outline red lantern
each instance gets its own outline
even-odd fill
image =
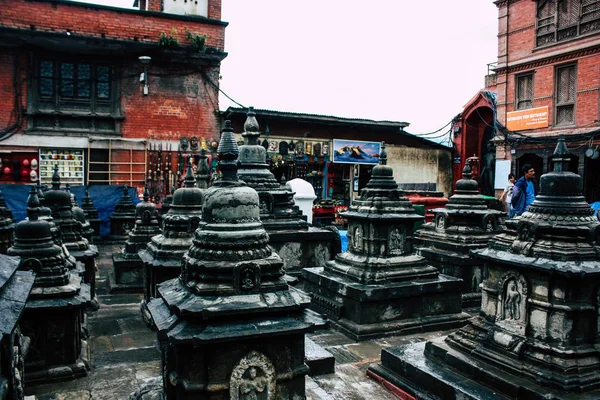
[[[30,164],[29,160],[25,159],[22,161],[22,165],[25,167],[28,167]]]
[[[21,176],[24,177],[24,178],[29,176],[29,172],[25,169],[21,169]]]
[[[11,172],[11,171],[10,167],[5,167],[3,171],[5,175],[9,175]]]

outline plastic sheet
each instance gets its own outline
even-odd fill
[[[98,215],[101,220],[100,236],[106,236],[110,234],[110,215],[114,212],[114,208],[123,194],[123,186],[119,185],[97,185],[88,187],[89,194],[93,201],[94,205],[98,211]],[[13,184],[2,184],[0,189],[8,207],[12,210],[14,218],[18,221],[25,219],[27,215],[27,199],[31,185]],[[85,195],[86,186],[71,186],[70,190],[76,197],[77,201],[80,206]],[[136,188],[129,188],[129,194],[134,204],[141,202],[139,201]],[[61,189],[65,190],[62,184]]]

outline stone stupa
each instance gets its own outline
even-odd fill
[[[5,254],[9,247],[11,247],[13,243],[13,238],[15,226],[12,211],[6,204],[5,200],[2,195],[0,190],[0,254]]]
[[[144,299],[142,303],[142,314],[145,320],[149,321],[147,314],[147,303],[152,297],[157,297],[156,288],[157,284],[179,276],[183,256],[189,249],[192,243],[192,237],[198,226],[202,215],[203,190],[198,188],[192,170],[192,166],[189,162],[184,181],[184,186],[175,191],[169,211],[163,218],[164,222],[162,234],[154,236],[144,249],[139,252],[139,256],[143,262],[145,271],[144,282]]]
[[[54,243],[49,222],[38,218],[40,204],[35,187],[32,185],[27,204],[28,219],[17,224],[15,231],[15,245],[8,250],[8,255],[21,257],[20,270],[32,270],[35,274],[34,287],[27,301],[25,312],[21,320],[22,334],[32,339],[25,365],[25,379],[27,383],[71,379],[86,375],[89,370],[87,348],[83,339],[84,311],[91,301],[89,285],[85,284],[77,271],[69,269],[61,248]]]
[[[100,237],[100,233],[101,219],[99,218],[98,211],[94,205],[91,196],[89,195],[89,191],[86,186],[85,196],[82,200],[82,204],[81,208],[83,209],[85,216],[90,225],[93,230],[93,237],[98,238]]]
[[[110,238],[115,241],[119,241],[124,242],[128,237],[129,233],[134,227],[136,219],[136,207],[129,193],[129,189],[127,185],[123,185],[123,194],[116,205],[113,212],[110,217]]]
[[[497,210],[489,209],[483,197],[479,194],[477,181],[472,178],[471,167],[466,163],[461,179],[457,181],[455,193],[450,198],[445,208],[436,208],[429,211],[434,214],[434,221],[423,225],[415,235],[415,240],[418,253],[426,258],[430,264],[439,269],[441,273],[463,279],[462,292],[463,308],[479,308],[481,304],[481,296],[480,283],[487,277],[484,268],[483,261],[470,255],[469,251],[486,247],[491,237],[503,231],[503,213]]]
[[[371,179],[350,208],[343,216],[348,219],[348,251],[339,254],[323,268],[308,268],[304,270],[304,288],[312,297],[311,308],[328,315],[334,325],[352,339],[361,340],[390,335],[441,329],[462,325],[469,316],[461,310],[461,279],[440,274],[438,269],[428,264],[426,259],[413,251],[414,223],[425,218],[416,213],[411,203],[402,193],[394,179],[392,168],[386,165],[387,157],[383,142],[380,157],[380,164],[373,168]]]
[[[301,276],[303,267],[323,267],[327,261],[334,256],[338,236],[333,231],[309,226],[306,217],[294,202],[294,193],[290,186],[279,182],[270,170],[266,160],[266,150],[259,142],[259,127],[253,108],[249,107],[243,135],[245,144],[240,146],[239,153],[240,168],[238,172],[240,180],[258,192],[260,200],[260,218],[270,238],[270,244],[284,261],[284,269],[287,274],[296,277]]]
[[[52,217],[59,230],[63,245],[65,246],[71,256],[84,265],[84,282],[89,284],[92,298],[92,307],[97,308],[95,277],[96,271],[96,263],[99,255],[97,247],[89,243],[82,233],[82,223],[75,218],[70,193],[60,190],[60,176],[58,172],[58,165],[55,165],[54,172],[52,179],[52,189],[44,193],[46,206],[52,210]]]
[[[162,231],[157,219],[158,214],[156,205],[150,201],[150,197],[147,186],[144,191],[143,201],[137,204],[135,208],[136,218],[135,225],[129,234],[122,251],[113,254],[113,270],[109,277],[111,292],[142,292],[145,272],[143,262],[138,253],[141,250],[145,249],[147,245],[151,240],[153,236],[160,235]]]
[[[522,216],[505,222],[514,228],[494,237],[487,248],[472,251],[484,261],[489,273],[482,285],[481,312],[455,333],[431,341],[382,350],[381,365],[372,366],[371,371],[415,397],[474,398],[565,399],[600,399],[600,351],[598,347],[600,304],[600,247],[598,243],[600,224],[584,198],[582,177],[567,170],[571,159],[562,134],[551,160],[553,170],[540,178],[540,193]]]
[[[217,398],[230,399],[305,399],[305,376],[308,369],[304,363],[304,334],[312,328],[312,322],[306,321],[305,312],[310,298],[288,286],[283,277],[283,262],[268,244],[268,235],[261,223],[259,197],[256,191],[237,179],[237,166],[238,148],[229,121],[226,121],[218,152],[222,177],[206,190],[202,217],[190,248],[183,258],[180,277],[158,284],[158,298],[151,301],[148,308],[158,330],[158,337],[162,351],[163,389],[167,400],[188,398],[201,399]]]

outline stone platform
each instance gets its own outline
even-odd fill
[[[88,376],[70,381],[26,387],[26,395],[35,395],[38,400],[127,400],[130,394],[146,384],[162,384],[160,360],[160,353],[156,345],[156,333],[146,328],[141,319],[139,307],[142,294],[109,294],[108,273],[112,268],[112,254],[118,251],[121,246],[99,243],[99,270],[96,277],[98,298],[101,307],[97,312],[88,314],[89,346],[91,357],[91,370]],[[369,365],[379,361],[382,349],[431,339],[449,331],[372,340],[356,343],[342,334],[328,328],[308,335],[311,340],[325,349],[335,357],[335,373],[323,375],[306,377],[306,395],[309,400],[328,400],[335,399],[358,400],[396,400],[396,396],[365,374]]]

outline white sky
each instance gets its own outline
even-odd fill
[[[221,66],[221,89],[243,106],[275,110],[383,120],[407,121],[412,124],[406,131],[419,134],[438,129],[461,111],[463,106],[483,87],[487,64],[497,60],[497,9],[492,0],[431,0],[427,1],[379,0],[222,0],[222,19],[229,22],[226,32],[225,49],[229,54]],[[84,2],[130,7],[134,0],[88,0]],[[219,107],[223,110],[233,104],[221,94]]]

